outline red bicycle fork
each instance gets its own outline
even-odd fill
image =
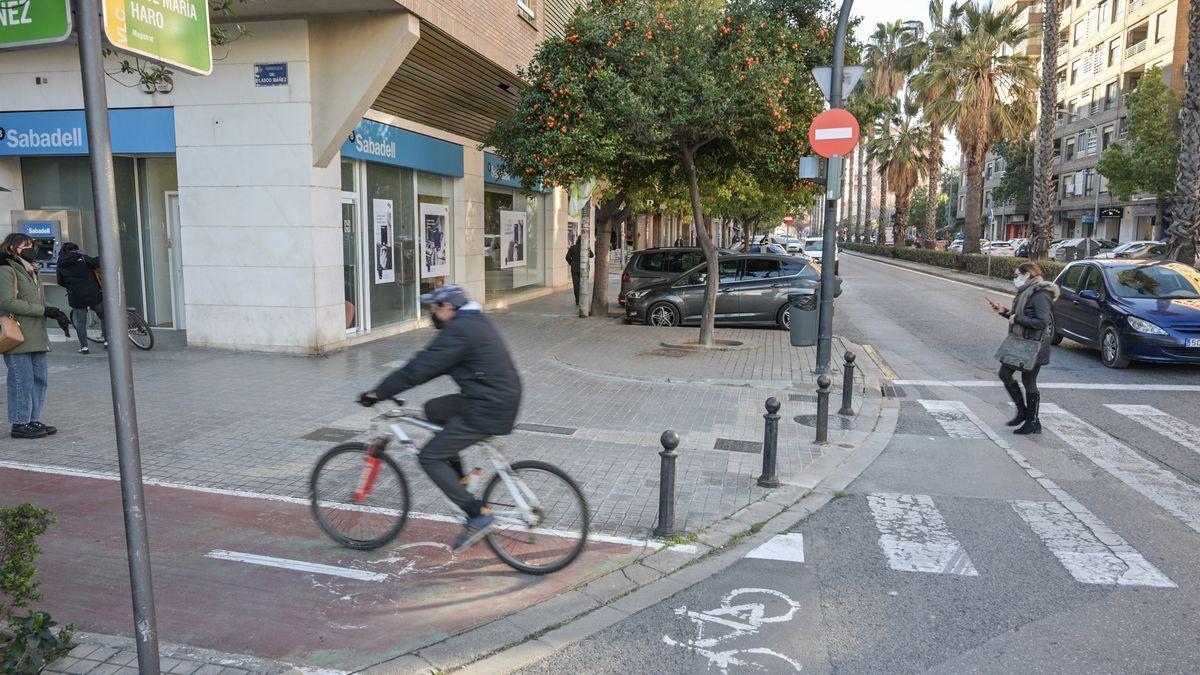
[[[356,502],[362,502],[373,488],[382,464],[380,460],[375,456],[377,449],[377,445],[373,445],[368,449],[368,453],[364,460],[365,464],[358,488],[353,494],[353,500]]]

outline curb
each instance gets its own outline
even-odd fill
[[[647,553],[633,563],[541,603],[396,658],[358,671],[365,673],[440,673],[444,672],[483,673],[509,672],[533,663],[565,647],[597,633],[618,622],[724,570],[741,560],[745,554],[771,537],[788,530],[824,506],[853,481],[880,455],[893,437],[900,405],[895,399],[867,397],[859,414],[877,406],[867,441],[855,449],[845,450],[827,444],[822,457],[797,479],[691,536],[686,542]]]
[[[867,260],[922,273],[948,280],[966,284],[987,290],[1012,296],[1012,285],[968,272],[962,272],[925,264],[889,258],[858,252],[846,250],[846,254]],[[1001,261],[1007,259],[1000,256]]]

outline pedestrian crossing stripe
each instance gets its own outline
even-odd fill
[[[936,573],[951,573],[966,576],[979,575],[969,557],[958,542],[950,533],[941,515],[928,495],[876,493],[868,495],[868,503],[880,533],[879,544],[888,560],[889,566],[894,570]]]
[[[1180,419],[1149,405],[1127,405],[1107,404],[1106,407],[1124,416],[1194,452],[1200,453],[1200,427]]]
[[[918,401],[951,438],[986,439],[987,435],[970,419],[969,410],[962,401],[955,401],[922,399]]]

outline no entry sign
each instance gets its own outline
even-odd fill
[[[848,154],[855,146],[859,138],[859,124],[853,115],[843,109],[835,108],[821,113],[815,118],[810,126],[808,137],[813,150],[818,154],[827,158]]]

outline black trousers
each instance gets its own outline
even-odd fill
[[[425,403],[425,413],[428,420],[444,427],[420,451],[418,456],[420,464],[430,478],[447,496],[454,503],[471,517],[479,516],[481,504],[463,485],[462,479],[465,475],[459,453],[467,448],[491,435],[473,430],[465,421],[467,402],[460,394],[454,394],[431,399]]]
[[[87,331],[89,306],[81,308],[72,308],[71,312],[72,320],[77,334],[77,338],[81,349],[88,346]],[[102,338],[104,335],[104,330],[103,326],[104,314],[103,307],[100,303],[89,308],[95,312],[101,321]]]
[[[581,274],[573,270],[572,273],[572,281],[574,294],[575,304],[578,305],[580,300]]]
[[[999,376],[1003,383],[1015,382],[1013,377],[1015,373],[1020,372],[1021,378],[1021,383],[1024,387],[1027,395],[1040,393],[1037,384],[1037,379],[1041,366],[1039,365],[1030,371],[1019,371],[1007,365],[1001,365]]]

